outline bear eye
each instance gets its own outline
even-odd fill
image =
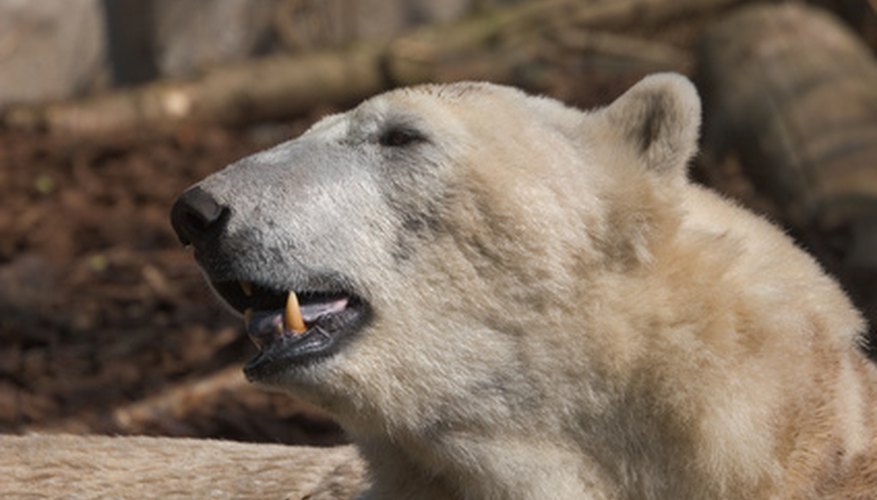
[[[416,130],[395,127],[387,130],[380,136],[379,141],[380,145],[390,147],[402,147],[424,141],[425,137]]]

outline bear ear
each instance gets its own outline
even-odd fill
[[[701,117],[701,106],[699,97],[693,84],[684,76],[673,73],[661,73],[645,77],[601,112],[611,129],[641,157],[645,166],[658,174],[684,178],[688,162],[696,150]]]

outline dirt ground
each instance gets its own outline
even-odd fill
[[[255,353],[239,321],[214,301],[189,253],[177,242],[168,222],[168,210],[176,196],[190,184],[234,160],[299,133],[312,117],[294,123],[262,126],[245,131],[188,128],[168,137],[111,137],[101,144],[84,144],[36,135],[0,131],[0,356],[0,433],[30,430],[215,437],[243,440],[327,444],[341,440],[338,430],[315,411],[281,395],[269,394],[246,385],[240,372],[241,363]]]

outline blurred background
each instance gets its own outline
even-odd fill
[[[239,321],[220,307],[203,282],[191,256],[178,244],[167,221],[171,202],[191,183],[243,156],[296,136],[315,120],[388,88],[431,81],[488,80],[517,86],[586,108],[608,103],[641,77],[656,71],[678,71],[694,79],[706,102],[702,146],[691,175],[779,223],[840,279],[873,324],[877,318],[877,4],[874,0],[821,0],[794,2],[735,0],[0,0],[0,434],[32,431],[218,437],[238,440],[331,445],[345,439],[319,411],[286,397],[248,387],[239,369],[255,353]]]

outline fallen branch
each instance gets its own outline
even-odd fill
[[[299,56],[272,56],[235,66],[218,68],[193,81],[185,82],[160,82],[129,90],[120,90],[78,101],[53,103],[42,106],[12,108],[4,115],[3,122],[9,127],[27,129],[46,129],[51,132],[65,132],[79,134],[111,134],[119,130],[165,129],[187,122],[238,123],[257,119],[261,120],[298,114],[320,103],[337,102],[361,98],[381,90],[387,85],[377,63],[381,53],[378,47],[362,46],[347,51]]]
[[[204,436],[227,434],[227,421],[234,421],[241,434],[253,438],[277,442],[291,442],[303,444],[324,445],[336,444],[344,441],[340,431],[323,412],[307,404],[282,394],[269,392],[247,383],[239,366],[232,366],[205,377],[181,382],[165,390],[141,400],[113,409],[109,414],[85,415],[32,427],[31,432],[66,432],[79,434],[93,432],[95,427],[105,432],[127,435]]]
[[[122,429],[136,433],[149,426],[150,421],[169,419],[179,421],[184,419],[185,415],[193,408],[203,407],[216,398],[221,398],[223,394],[244,389],[247,383],[239,367],[229,367],[210,376],[176,386],[149,398],[116,409],[113,413],[113,418]]]

